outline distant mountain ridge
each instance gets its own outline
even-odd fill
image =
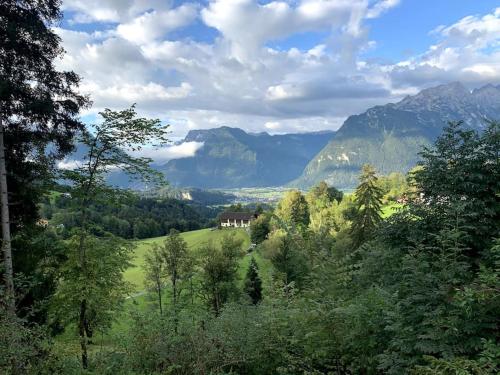
[[[336,133],[334,137],[308,164],[300,178],[291,183],[291,186],[308,187],[322,180],[340,188],[353,188],[357,183],[358,174],[363,164],[370,163],[381,173],[386,174],[394,171],[406,172],[418,162],[418,154],[422,145],[430,144],[440,133],[448,121],[463,121],[469,128],[482,129],[486,126],[486,120],[500,119],[500,86],[489,85],[470,91],[460,83],[455,82],[423,90],[414,96],[408,96],[399,102],[374,107],[361,114],[350,116]]]
[[[195,156],[171,160],[157,168],[164,173],[168,181],[176,186],[187,186],[203,188],[227,188],[281,186],[297,178],[307,164],[332,138],[335,132],[326,131],[311,133],[272,135],[265,133],[248,133],[238,128],[224,126],[218,128],[203,130],[192,130],[188,133],[183,142],[203,142],[203,147],[197,150]]]

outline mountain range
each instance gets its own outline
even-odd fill
[[[339,188],[350,189],[357,185],[359,172],[363,164],[371,163],[381,175],[393,172],[407,172],[418,163],[418,154],[422,146],[431,144],[449,121],[463,121],[469,128],[481,130],[487,125],[487,121],[500,119],[500,86],[488,85],[471,91],[459,82],[428,88],[413,96],[408,96],[399,102],[370,108],[362,114],[350,116],[336,133],[334,138],[308,163],[301,176],[292,182],[291,186],[306,188],[322,180]]]
[[[170,160],[165,165],[156,167],[164,173],[168,181],[175,186],[188,186],[204,188],[228,188],[278,186],[286,184],[300,175],[307,164],[334,136],[334,132],[322,132],[298,134],[272,135],[265,133],[248,133],[238,128],[224,127],[205,130],[192,130],[188,133],[183,142],[200,142],[204,145],[197,150],[194,156]]]
[[[399,102],[372,107],[363,113],[348,117],[338,130],[308,133],[273,135],[266,133],[247,133],[241,129],[226,126],[203,130],[191,130],[180,143],[195,142],[202,145],[192,156],[173,159],[167,162],[154,164],[155,168],[162,172],[173,187],[189,187],[205,189],[284,186],[307,188],[323,180],[340,189],[352,189],[357,185],[359,173],[363,164],[368,163],[373,165],[379,173],[401,172],[405,173],[417,164],[419,152],[423,145],[431,145],[448,121],[463,121],[469,128],[481,130],[486,126],[488,120],[500,119],[500,86],[488,85],[470,91],[460,83],[456,82],[426,89],[413,96],[408,96]],[[109,180],[114,185],[144,190],[145,186],[135,185],[122,173],[110,173]],[[78,160],[82,153],[81,146],[72,158]]]

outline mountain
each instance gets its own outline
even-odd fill
[[[306,188],[322,180],[339,188],[349,189],[357,186],[359,173],[363,164],[370,163],[382,174],[393,172],[406,172],[416,165],[422,145],[428,145],[433,142],[448,122],[462,120],[469,128],[482,129],[486,126],[486,119],[500,119],[500,86],[489,85],[470,91],[460,83],[456,82],[427,89],[413,96],[408,96],[399,102],[371,108],[359,115],[350,116],[336,133],[332,140],[310,161],[299,178],[291,183],[292,186]]]
[[[168,181],[172,184],[178,186],[188,186],[204,188],[227,188],[281,186],[297,178],[307,164],[332,138],[335,132],[322,132],[298,134],[270,135],[266,133],[247,133],[241,129],[225,127],[205,130],[193,130],[188,133],[183,142],[203,142],[203,146],[197,150],[195,156],[171,160],[164,165],[157,168],[165,174]]]

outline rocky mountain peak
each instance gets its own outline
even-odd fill
[[[423,90],[414,96],[409,96],[404,99],[395,106],[398,109],[416,111],[420,111],[424,110],[433,111],[438,110],[440,106],[445,106],[448,108],[457,108],[470,105],[472,101],[472,94],[464,85],[459,82],[452,82],[452,83],[441,85]]]

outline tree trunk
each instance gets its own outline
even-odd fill
[[[157,287],[158,297],[159,303],[160,315],[163,315],[162,306],[162,298],[161,294],[162,290],[161,285],[161,281],[157,283]]]
[[[79,331],[81,351],[82,365],[83,368],[86,369],[88,368],[87,342],[85,326],[86,326],[86,300],[82,300],[80,305],[79,326]]]
[[[172,279],[173,296],[173,300],[174,320],[174,330],[176,334],[178,330],[178,326],[177,307],[177,294],[176,273],[174,272]]]
[[[0,192],[1,220],[2,242],[2,249],[4,257],[4,274],[6,290],[6,299],[8,310],[13,314],[15,314],[15,303],[14,284],[12,258],[10,222],[8,199],[8,190],[7,181],[6,162],[4,140],[4,132],[5,130],[2,122],[1,111],[0,114]]]

